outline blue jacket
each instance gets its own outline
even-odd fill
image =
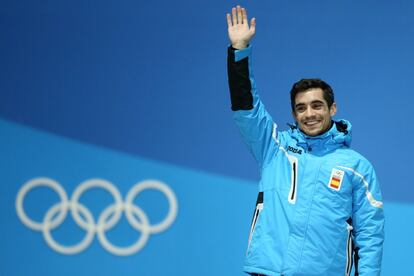
[[[229,80],[235,121],[240,129],[243,138],[261,168],[261,180],[259,186],[259,192],[250,232],[244,268],[245,272],[269,275],[350,275],[353,263],[355,263],[355,275],[380,275],[383,242],[384,236],[384,219],[381,193],[373,167],[363,156],[349,148],[351,141],[351,124],[345,120],[336,121],[328,132],[316,137],[309,137],[293,125],[288,131],[280,131],[258,97],[250,61],[251,47],[241,50],[229,49]]]

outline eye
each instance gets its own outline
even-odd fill
[[[313,109],[319,110],[323,108],[323,104],[321,103],[316,103],[312,105]]]
[[[306,110],[305,106],[299,106],[297,107],[296,108],[296,112],[301,113],[302,113]]]

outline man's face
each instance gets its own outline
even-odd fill
[[[295,98],[295,105],[293,115],[298,124],[299,128],[306,134],[310,136],[316,136],[321,134],[328,130],[331,126],[331,117],[336,114],[336,105],[334,102],[329,109],[326,101],[323,97],[323,93],[322,89],[318,88],[314,88],[303,92],[298,93]]]

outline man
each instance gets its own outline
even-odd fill
[[[336,114],[336,105],[331,87],[320,79],[304,79],[294,84],[291,91],[292,112],[296,124],[286,131],[280,132],[258,97],[251,66],[251,48],[249,44],[255,32],[256,22],[253,17],[249,26],[246,10],[238,6],[232,9],[232,14],[227,14],[228,30],[231,45],[228,51],[228,74],[232,108],[235,120],[245,141],[251,150],[261,169],[261,180],[259,186],[259,192],[250,232],[244,270],[252,275],[350,275],[353,263],[355,263],[355,275],[380,275],[382,252],[384,219],[380,191],[373,167],[365,158],[350,148],[351,136],[351,124],[345,120],[334,121],[332,117]]]

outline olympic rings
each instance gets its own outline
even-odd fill
[[[103,247],[112,254],[120,256],[126,256],[134,254],[143,248],[147,242],[151,234],[156,234],[165,231],[174,221],[177,215],[178,209],[178,203],[175,195],[171,188],[164,183],[158,180],[147,180],[136,183],[127,194],[125,202],[122,201],[121,195],[117,188],[107,180],[94,178],[83,182],[74,191],[70,200],[62,186],[53,179],[43,177],[30,180],[24,184],[17,194],[16,203],[16,208],[17,214],[23,224],[35,231],[42,232],[46,243],[54,250],[62,254],[70,255],[79,253],[86,249],[92,242],[95,234]],[[40,186],[45,186],[55,191],[60,198],[60,202],[50,207],[46,213],[42,222],[36,222],[28,217],[23,207],[25,197],[29,191]],[[133,203],[138,194],[148,189],[154,189],[162,192],[168,201],[169,206],[169,210],[164,220],[155,225],[151,225],[146,214],[141,208]],[[55,241],[51,233],[52,230],[60,226],[66,218],[69,210],[75,222],[81,229],[86,230],[86,234],[82,241],[75,245],[71,246],[64,246]],[[131,245],[126,247],[119,247],[112,244],[107,238],[105,232],[111,229],[118,223],[121,218],[122,212],[125,212],[126,218],[130,225],[141,234],[137,241]],[[112,195],[114,202],[103,210],[96,221],[89,209],[78,201],[86,191],[94,188],[98,188],[106,190]]]

